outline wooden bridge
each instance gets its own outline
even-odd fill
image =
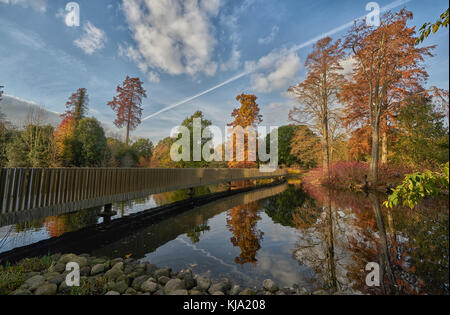
[[[151,194],[235,181],[265,179],[270,178],[283,177],[287,175],[286,170],[277,170],[273,172],[261,172],[257,169],[160,169],[78,168],[39,169],[12,168],[14,169],[0,169],[0,226],[31,220],[43,217],[106,205],[116,202],[147,196]]]

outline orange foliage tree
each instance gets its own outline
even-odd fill
[[[241,106],[233,110],[232,115],[234,121],[227,126],[235,128],[241,127],[244,128],[251,127],[255,128],[259,124],[262,122],[262,115],[260,115],[260,109],[258,104],[256,103],[257,97],[254,95],[241,94],[236,97],[236,100],[240,102]],[[249,161],[249,135],[247,134],[244,135],[244,161],[237,161],[237,149],[236,151],[237,143],[236,144],[237,138],[234,133],[233,136],[227,141],[230,141],[232,146],[233,152],[233,158],[229,161],[228,166],[230,168],[251,168],[256,166],[256,163],[253,161]]]
[[[142,100],[147,97],[146,92],[141,85],[143,84],[139,78],[130,78],[128,75],[122,85],[117,86],[116,92],[118,93],[108,105],[116,112],[117,118],[114,123],[119,128],[126,127],[126,145],[129,146],[129,137],[130,131],[134,130],[141,123],[142,109]]]
[[[351,51],[350,56],[355,62],[354,70],[349,79],[344,85],[341,96],[351,119],[362,119],[369,123],[371,130],[371,152],[369,178],[370,182],[376,182],[378,178],[378,171],[380,144],[380,133],[383,129],[382,124],[386,125],[401,104],[404,94],[414,93],[427,78],[427,74],[422,64],[425,56],[431,56],[431,47],[424,47],[420,48],[415,45],[415,29],[407,27],[407,21],[412,18],[412,13],[404,9],[395,14],[388,12],[383,17],[380,25],[377,29],[362,22],[354,25],[345,39],[344,47]]]
[[[231,239],[233,246],[241,248],[241,252],[240,256],[235,258],[235,263],[243,265],[247,263],[256,263],[257,261],[256,256],[257,252],[261,247],[260,243],[263,237],[263,232],[257,229],[257,222],[262,219],[258,214],[259,207],[258,202],[253,202],[244,206],[238,206],[229,210],[227,221],[227,228],[233,233],[233,237]]]
[[[313,52],[308,57],[305,64],[307,68],[307,78],[300,84],[289,88],[288,92],[296,98],[300,105],[289,112],[289,119],[300,124],[311,123],[316,130],[322,135],[321,139],[323,166],[324,173],[327,174],[329,170],[330,158],[329,120],[333,114],[333,106],[336,105],[338,92],[343,82],[344,78],[341,72],[343,69],[340,64],[340,62],[344,54],[340,44],[340,40],[332,44],[332,38],[327,37],[318,41],[314,46]]]

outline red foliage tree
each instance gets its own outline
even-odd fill
[[[376,182],[378,178],[378,172],[380,137],[380,132],[387,123],[390,113],[395,113],[399,106],[401,106],[404,95],[416,92],[427,78],[427,73],[422,64],[425,56],[431,56],[431,47],[424,47],[420,48],[415,45],[415,29],[407,27],[407,21],[412,18],[412,13],[404,9],[395,14],[389,12],[385,14],[378,28],[368,26],[363,22],[354,26],[345,39],[344,47],[351,51],[351,56],[356,63],[354,71],[349,79],[343,87],[342,100],[346,103],[350,119],[367,121],[370,125],[372,142],[369,177],[370,182]]]
[[[116,112],[117,118],[114,123],[119,128],[126,127],[126,144],[129,145],[129,137],[130,131],[135,130],[137,126],[141,123],[142,109],[142,100],[147,97],[146,92],[142,86],[143,84],[139,78],[131,78],[127,76],[122,85],[117,86],[116,92],[118,93],[108,105]]]

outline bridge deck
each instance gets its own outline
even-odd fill
[[[285,176],[286,170],[279,170],[272,172],[261,172],[257,169],[158,169],[78,168],[38,169],[12,168],[8,169],[0,169],[0,226],[10,223],[19,221],[35,219],[38,211],[39,217],[65,213],[145,196],[151,194],[234,181],[261,179]]]

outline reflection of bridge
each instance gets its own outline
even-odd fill
[[[0,226],[26,220],[32,220],[38,217],[55,215],[109,204],[141,197],[151,194],[234,181],[263,179],[286,176],[286,171],[280,170],[268,173],[261,172],[257,169],[124,169],[98,168],[29,169],[17,168],[15,169],[0,169]]]
[[[249,203],[276,195],[284,191],[289,186],[286,184],[278,185],[273,183],[256,189],[251,187],[211,194],[177,202],[116,219],[107,224],[103,224],[88,226],[76,231],[66,233],[59,237],[52,238],[6,252],[0,254],[0,264],[7,262],[14,262],[27,257],[34,257],[61,252],[71,252],[79,254],[89,252],[95,255],[102,255],[110,250],[120,254],[133,252],[135,257],[142,257],[147,253],[189,231],[216,215],[235,206]]]

